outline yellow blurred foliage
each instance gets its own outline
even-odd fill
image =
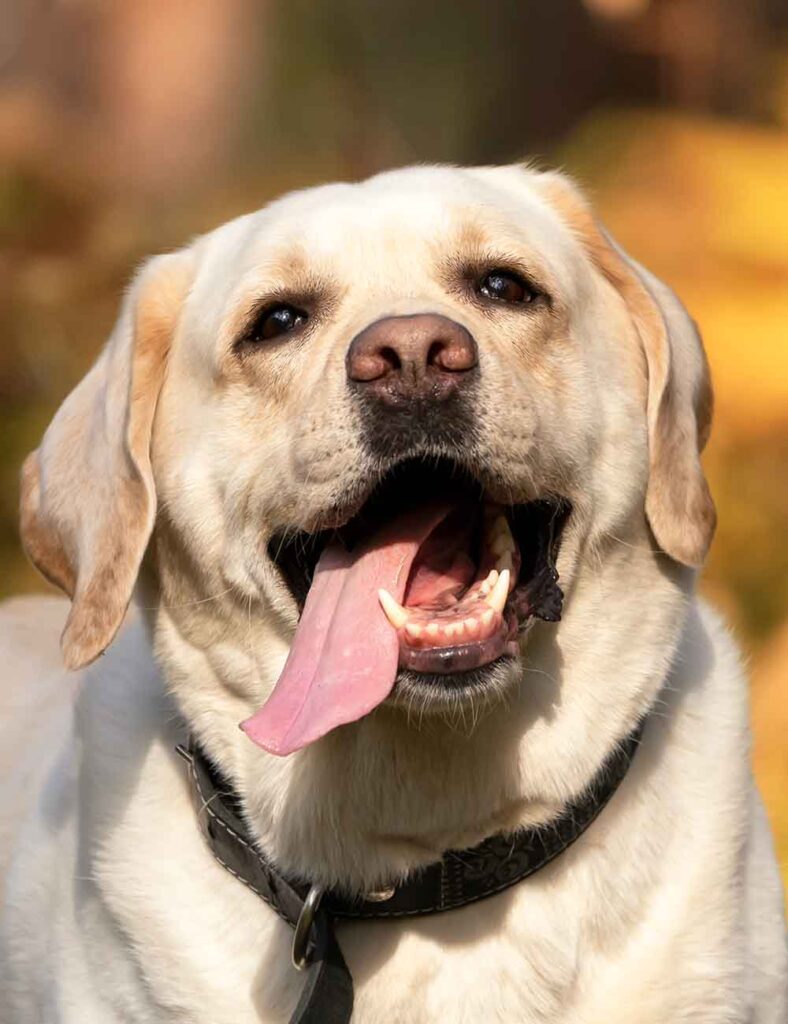
[[[753,689],[754,765],[759,784],[770,814],[780,857],[784,879],[788,882],[788,794],[785,789],[788,778],[788,703],[785,692],[786,665],[788,661],[788,621],[758,657],[753,672]]]
[[[788,133],[772,128],[669,115],[634,113],[593,119],[570,149],[583,173],[585,151],[596,154],[588,179],[599,210],[615,235],[647,265],[676,289],[700,326],[713,369],[718,430],[750,433],[784,427],[788,421]],[[600,154],[612,149],[610,164],[600,164]]]

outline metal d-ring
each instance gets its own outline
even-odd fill
[[[312,886],[305,899],[296,924],[292,944],[291,957],[293,965],[299,972],[308,965],[307,950],[311,929],[324,891],[320,886]]]

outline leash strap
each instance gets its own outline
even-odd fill
[[[289,1024],[347,1024],[351,1020],[354,998],[352,977],[345,961],[334,932],[333,921],[325,911],[318,911],[312,924],[313,942],[313,958],[306,970],[306,980],[297,1005]]]
[[[194,742],[176,749],[188,764],[197,814],[206,840],[217,862],[271,907],[294,930],[293,963],[306,973],[305,985],[290,1024],[349,1024],[353,1006],[353,981],[334,932],[335,919],[381,919],[428,915],[461,907],[501,892],[527,878],[561,854],[583,834],[608,803],[625,776],[640,743],[643,722],[612,752],[582,797],[564,809],[559,817],[545,825],[492,836],[473,848],[447,851],[441,860],[388,887],[360,898],[333,891],[326,891],[280,873],[257,846],[244,821],[239,799],[232,787]]]

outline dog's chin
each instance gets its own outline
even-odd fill
[[[521,683],[523,670],[520,658],[512,655],[504,655],[489,663],[474,669],[453,673],[424,673],[405,668],[399,670],[394,688],[386,702],[389,706],[403,710],[409,715],[452,717],[456,715],[462,716],[467,708],[475,714],[505,701]]]

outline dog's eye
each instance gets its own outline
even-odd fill
[[[287,304],[280,304],[268,308],[258,316],[250,333],[249,340],[254,341],[260,341],[269,340],[291,332],[306,323],[308,317],[305,312]]]
[[[482,278],[478,286],[479,293],[487,298],[512,304],[531,303],[537,296],[537,292],[525,281],[518,275],[510,271],[499,269],[495,269]]]

